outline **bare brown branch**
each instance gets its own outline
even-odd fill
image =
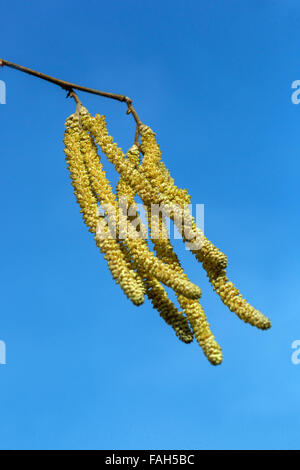
[[[22,72],[36,77],[54,84],[60,87],[68,92],[70,97],[73,90],[77,90],[120,101],[121,102],[125,102],[127,106],[127,114],[132,114],[138,127],[142,124],[132,104],[132,99],[124,95],[107,92],[105,92],[75,84],[59,79],[50,76],[42,73],[14,63],[8,61],[0,58],[0,66],[6,66],[18,70]]]

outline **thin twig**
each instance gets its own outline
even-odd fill
[[[82,104],[77,94],[76,94],[72,89],[68,95],[68,97],[69,97],[73,98],[78,106],[78,107],[82,106]]]
[[[135,134],[134,143],[138,148],[139,146],[139,127],[137,124]]]
[[[82,126],[80,112],[82,105],[82,104],[77,94],[72,90],[68,93],[67,97],[73,98],[76,103],[76,114],[78,117],[80,127],[82,130]]]
[[[0,66],[6,66],[20,71],[27,74],[31,75],[49,82],[59,86],[68,92],[70,97],[71,92],[75,89],[81,91],[101,96],[122,102],[125,102],[127,105],[127,114],[132,114],[135,120],[136,124],[140,127],[142,124],[132,104],[132,99],[124,95],[101,91],[78,85],[59,79],[50,76],[30,69],[26,67],[18,65],[3,59],[0,59]]]

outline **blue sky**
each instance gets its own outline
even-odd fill
[[[10,69],[0,69],[0,78],[7,86],[7,105],[0,105],[1,155],[0,197],[2,202],[0,339],[7,344],[7,365],[0,365],[0,449],[299,449],[299,411],[300,365],[291,364],[292,342],[300,338],[299,264],[299,142],[300,106],[291,103],[292,82],[300,79],[299,44],[300,6],[298,0],[157,1],[61,1],[43,2],[1,1],[0,57],[76,83],[131,96],[142,120],[156,131],[165,162],[179,186],[188,188],[194,203],[205,204],[205,234],[229,256],[228,274],[248,300],[272,319],[272,329],[264,333],[238,320],[212,291],[201,266],[179,243],[175,243],[189,277],[203,288],[202,303],[214,333],[223,348],[224,362],[220,367],[211,367],[197,344],[182,345],[147,302],[140,308],[133,307],[111,278],[104,261],[82,221],[66,168],[63,150],[64,121],[75,107],[60,88]],[[92,113],[106,114],[110,131],[124,150],[132,143],[134,127],[132,118],[125,115],[126,105],[81,93],[82,100]],[[106,165],[109,176],[116,178],[110,165]]]

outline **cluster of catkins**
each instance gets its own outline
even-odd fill
[[[184,241],[189,243],[190,248],[197,260],[201,262],[214,289],[225,305],[242,320],[261,329],[268,329],[271,325],[270,320],[248,303],[226,276],[227,257],[208,240],[200,230],[188,208],[191,199],[186,191],[177,187],[161,159],[161,152],[154,133],[147,125],[139,125],[138,129],[141,141],[134,144],[125,155],[108,133],[105,117],[98,114],[93,118],[84,106],[78,103],[76,112],[67,119],[64,141],[66,158],[75,195],[80,206],[85,224],[94,235],[96,244],[104,255],[114,280],[118,283],[128,298],[137,306],[142,304],[146,295],[161,316],[174,330],[179,339],[186,343],[192,342],[195,337],[209,361],[214,365],[222,363],[222,350],[213,335],[203,309],[199,301],[201,289],[190,281],[184,271],[170,241],[165,216],[161,211],[157,217],[152,217],[151,208],[153,204],[162,205],[166,208],[167,216],[174,222],[181,234]],[[125,200],[128,208],[137,208],[134,196],[139,196],[147,210],[149,235],[154,247],[154,252],[150,250],[145,235],[147,231],[136,209],[134,216],[120,210],[121,202]],[[115,194],[107,178],[98,154],[98,146],[121,176]],[[164,286],[174,289],[180,309],[171,301]],[[112,233],[111,227],[120,227],[118,223],[122,217],[126,219],[126,230],[122,235],[117,229]],[[184,211],[184,231],[182,224],[182,211]],[[116,209],[108,212],[107,207]]]

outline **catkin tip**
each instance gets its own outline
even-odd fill
[[[144,295],[141,295],[133,299],[132,300],[133,304],[136,306],[141,306],[144,302]]]
[[[263,324],[261,325],[260,329],[263,330],[267,330],[271,328],[272,326],[272,324],[270,320],[266,317],[265,321],[261,323]]]

